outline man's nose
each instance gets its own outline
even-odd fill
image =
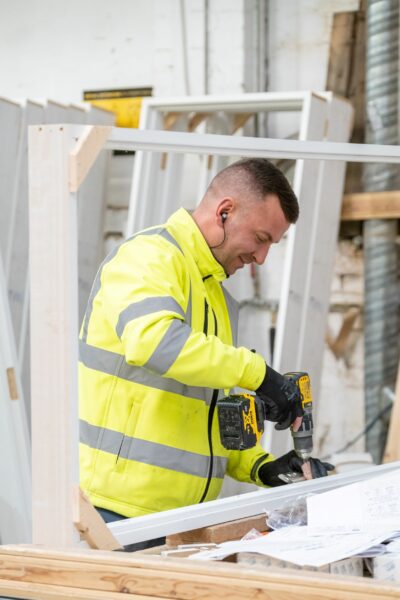
[[[258,250],[253,253],[253,258],[255,262],[259,265],[262,265],[265,261],[269,251],[269,246],[266,247],[257,249]]]

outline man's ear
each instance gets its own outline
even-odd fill
[[[232,210],[234,206],[234,202],[232,198],[228,197],[225,197],[219,204],[216,212],[217,220],[218,223],[224,225],[226,220],[228,219],[229,214]]]

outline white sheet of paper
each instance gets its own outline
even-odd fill
[[[382,529],[400,529],[400,469],[390,473],[309,497],[307,501],[308,523],[311,532],[315,533],[319,531],[324,535],[327,530],[344,531],[368,531]]]
[[[297,564],[318,567],[361,553],[394,536],[400,528],[400,469],[393,472],[307,498],[308,526],[294,526],[276,530],[265,536],[255,539],[221,544],[218,548],[188,557],[193,560],[220,559],[238,552],[256,552]]]
[[[390,542],[386,547],[386,551],[392,553],[400,554],[400,540],[398,539],[395,540]]]
[[[322,536],[311,536],[306,526],[294,526],[274,531],[265,536],[252,540],[223,543],[216,549],[199,553],[189,557],[189,559],[198,560],[221,559],[238,552],[256,552],[300,565],[305,565],[319,567],[354,555],[382,542],[392,534],[390,530],[378,532],[360,532],[333,534]]]

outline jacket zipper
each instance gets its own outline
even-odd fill
[[[210,406],[208,418],[208,439],[210,455],[210,461],[208,470],[206,486],[199,502],[200,503],[204,502],[205,499],[209,490],[210,485],[212,477],[214,458],[213,454],[212,433],[212,429],[213,417],[215,410],[218,397],[219,390],[214,388]],[[207,335],[208,321],[208,304],[205,298],[205,312],[203,332]],[[215,332],[215,336],[218,333],[217,328],[217,322],[215,313],[213,309],[212,310],[214,318]]]
[[[208,313],[209,307],[207,301],[207,300],[205,297],[204,318],[203,332],[207,337],[208,331]]]

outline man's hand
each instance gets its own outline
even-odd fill
[[[264,379],[260,386],[255,392],[263,402],[266,420],[276,422],[275,429],[280,430],[287,428],[296,421],[295,431],[301,424],[301,418],[296,420],[296,418],[301,417],[304,413],[301,403],[300,391],[294,383],[277,372],[267,365]]]
[[[303,467],[305,466],[311,470],[312,479],[327,476],[329,471],[333,470],[335,467],[329,463],[320,461],[319,459],[311,458],[305,463],[297,456],[294,450],[292,451],[273,461],[264,464],[259,468],[258,475],[263,484],[272,487],[280,486],[286,483],[279,478],[279,474],[285,474],[293,471],[303,474]]]

